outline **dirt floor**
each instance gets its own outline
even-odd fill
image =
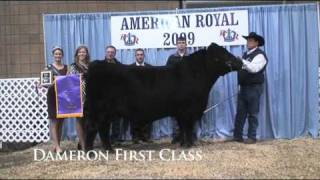
[[[89,159],[99,156],[87,156],[87,159],[76,160],[71,158],[60,160],[50,158],[49,154],[57,155],[51,151],[51,143],[40,144],[34,147],[22,151],[12,152],[0,152],[0,179],[9,178],[37,178],[41,179],[48,178],[121,178],[229,178],[299,178],[320,179],[320,139],[304,138],[291,140],[271,140],[258,142],[257,144],[246,144],[234,142],[213,140],[203,140],[199,142],[197,146],[189,149],[180,148],[178,145],[171,145],[169,139],[163,139],[147,144],[132,144],[128,142],[123,143],[117,147],[119,151],[113,154],[109,153],[107,159],[105,155],[100,159]],[[70,141],[64,141],[61,146],[66,150],[65,153],[76,152],[76,142]],[[141,154],[130,160],[130,154],[139,153]],[[96,152],[106,152],[96,146]],[[124,152],[126,152],[126,158],[124,158]],[[41,154],[40,150],[47,155]]]

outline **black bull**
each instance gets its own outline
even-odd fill
[[[112,150],[109,131],[111,122],[123,118],[131,120],[133,124],[140,125],[144,123],[149,123],[155,120],[168,116],[174,117],[178,122],[180,133],[181,145],[189,146],[193,145],[192,131],[196,121],[200,120],[206,107],[210,90],[213,85],[219,77],[234,70],[239,70],[242,66],[242,62],[222,47],[212,43],[207,49],[203,49],[195,52],[189,56],[183,58],[181,62],[171,66],[163,66],[144,68],[119,64],[112,64],[101,61],[94,61],[90,64],[88,72],[86,76],[86,108],[85,115],[87,119],[86,124],[86,136],[85,149],[90,151],[93,147],[93,142],[98,131],[102,144],[105,149]]]

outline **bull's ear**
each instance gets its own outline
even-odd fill
[[[216,43],[212,43],[206,48],[209,49],[214,48],[215,44]]]
[[[212,47],[219,47],[219,45],[213,42],[209,45]]]

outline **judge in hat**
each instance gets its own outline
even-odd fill
[[[268,59],[264,51],[259,48],[264,45],[264,38],[254,32],[250,32],[248,36],[243,36],[247,41],[247,51],[243,54],[242,59],[243,65],[242,69],[238,71],[238,83],[240,86],[240,91],[238,95],[237,107],[237,111],[235,119],[234,137],[234,141],[250,144],[256,143],[257,139],[258,117],[259,111],[260,97],[262,93],[263,89],[263,84],[265,80],[265,76],[264,74]],[[244,140],[243,135],[243,129],[247,118],[248,119],[249,126],[247,135],[248,139]]]

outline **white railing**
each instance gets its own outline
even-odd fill
[[[39,78],[27,78],[19,79],[13,78],[15,79],[0,79],[0,142],[46,142],[50,140],[49,131],[49,123],[47,111],[46,95],[47,89],[45,88],[40,88],[36,92],[36,83],[39,83]]]

